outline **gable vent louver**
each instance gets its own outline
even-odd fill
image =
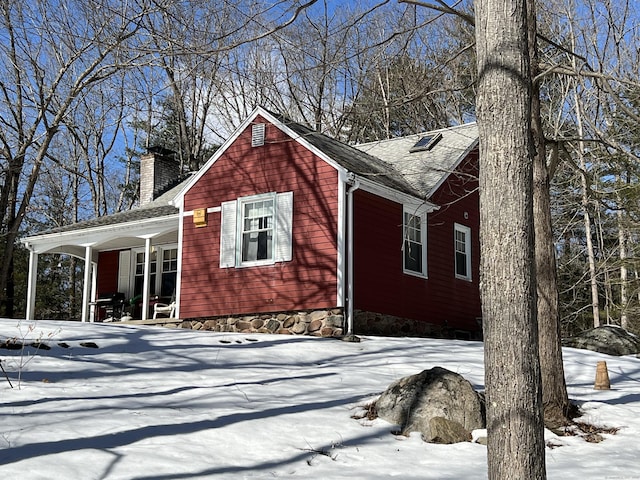
[[[442,133],[437,133],[433,135],[427,135],[420,138],[413,147],[409,150],[411,153],[421,151],[426,151],[430,150],[440,141],[442,137]]]
[[[260,124],[256,124],[252,125],[252,147],[258,147],[264,145],[265,141],[265,124],[264,123]]]

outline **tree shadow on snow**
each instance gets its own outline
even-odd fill
[[[106,450],[120,447],[155,437],[189,434],[210,429],[220,428],[239,423],[254,420],[324,409],[357,403],[372,396],[368,394],[327,401],[310,402],[298,405],[290,405],[257,411],[230,414],[215,419],[176,424],[151,425],[119,432],[85,438],[68,439],[45,442],[36,442],[10,448],[0,452],[0,465],[4,465],[43,456],[89,449]]]

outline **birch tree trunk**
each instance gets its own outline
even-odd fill
[[[578,153],[579,165],[581,172],[582,201],[583,213],[583,221],[585,232],[585,236],[591,292],[591,301],[593,321],[594,328],[600,327],[599,300],[595,256],[591,226],[591,218],[589,210],[589,187],[587,173],[587,169],[584,152],[584,145],[581,140],[578,144]],[[583,132],[581,120],[580,110],[576,103],[576,113],[578,133],[579,138],[582,138]]]
[[[624,211],[620,208],[617,212],[619,249],[620,267],[620,325],[625,330],[629,328],[629,322],[628,309],[629,305],[628,284],[628,270],[627,266],[628,248],[627,249],[629,235],[627,229],[624,219]]]
[[[531,107],[532,85],[529,59],[527,9],[533,4],[524,0],[477,0],[475,4],[478,75],[477,116],[480,136],[481,288],[485,343],[485,379],[487,404],[488,458],[488,479],[546,479],[544,451],[542,399],[537,327],[532,184],[534,146],[531,131]]]

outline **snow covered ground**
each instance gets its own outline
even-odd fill
[[[360,344],[328,339],[288,336],[226,334],[108,324],[85,324],[66,322],[0,320],[0,344],[8,338],[44,340],[52,349],[0,350],[0,358],[14,389],[0,371],[0,479],[188,479],[197,478],[412,479],[486,479],[486,447],[473,443],[444,445],[424,444],[417,433],[405,438],[392,435],[393,426],[382,420],[355,419],[361,406],[375,399],[392,381],[438,365],[460,373],[479,389],[483,388],[482,343],[427,339],[363,337]],[[640,479],[640,358],[614,357],[581,350],[565,349],[565,364],[570,396],[581,404],[587,422],[620,429],[615,435],[605,434],[602,443],[590,443],[579,437],[556,437],[548,431],[547,440],[558,447],[546,449],[549,479]],[[613,389],[606,391],[593,390],[596,362],[606,360]],[[93,341],[99,348],[79,344]]]

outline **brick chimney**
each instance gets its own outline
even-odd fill
[[[175,159],[175,152],[161,147],[149,147],[147,153],[141,157],[140,164],[140,177],[139,202],[141,206],[146,204],[154,200],[170,186],[176,182],[179,177],[180,171],[178,162]]]

